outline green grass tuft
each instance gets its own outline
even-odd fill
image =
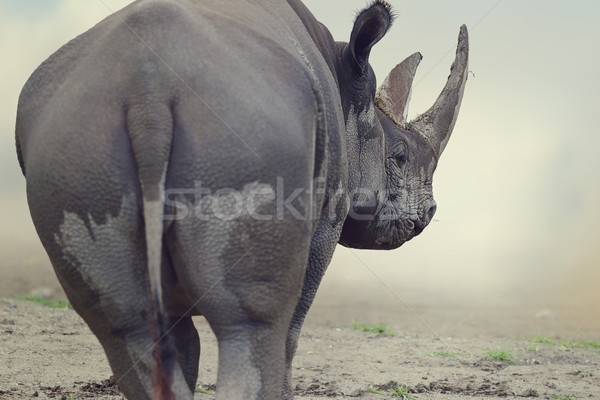
[[[23,296],[14,297],[18,300],[22,300],[29,301],[42,305],[46,307],[55,308],[72,308],[71,304],[67,301],[48,300],[38,296],[27,295]]]
[[[487,352],[485,356],[488,359],[507,362],[512,362],[515,360],[514,359],[512,355],[509,351],[502,349],[493,350],[487,349]]]
[[[561,349],[566,350],[564,351],[569,351],[574,348],[600,349],[600,342],[596,341],[577,342],[571,341],[566,341],[560,344]]]
[[[582,342],[581,345],[583,347],[591,349],[600,349],[600,342],[596,341],[590,341],[586,342]]]
[[[379,395],[385,395],[385,393],[383,392],[377,391],[373,389],[369,388],[365,390],[367,391],[366,392]]]
[[[389,390],[389,393],[393,396],[391,397],[396,398],[404,400],[417,400],[416,398],[412,396],[407,388],[403,386],[399,386],[395,389],[393,389]]]
[[[565,351],[571,351],[571,349],[572,349],[579,346],[579,344],[575,342],[571,341],[566,341],[561,343],[560,344],[560,348]]]
[[[537,343],[551,345],[556,345],[556,342],[553,340],[549,338],[540,335],[533,337],[532,337],[527,340],[533,343]]]
[[[365,332],[374,333],[379,335],[384,334],[388,334],[392,335],[396,332],[390,329],[387,323],[381,323],[373,325],[371,324],[360,324],[356,321],[353,321],[351,327],[352,329]]]
[[[196,388],[195,391],[197,393],[209,395],[214,395],[214,393],[212,392],[203,390],[199,388]]]
[[[569,351],[574,348],[581,347],[591,349],[600,349],[600,342],[596,341],[577,342],[573,341],[556,341],[544,336],[538,335],[540,336],[530,337],[525,340],[535,343],[550,345],[554,345],[559,346],[562,350]]]

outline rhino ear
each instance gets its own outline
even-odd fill
[[[368,64],[368,60],[372,47],[385,35],[392,23],[393,17],[391,10],[391,6],[386,2],[382,0],[378,0],[372,5],[359,13],[355,21],[348,47],[351,53],[353,61],[359,72],[364,72]]]
[[[379,88],[376,94],[375,103],[397,126],[404,126],[406,122],[408,107],[410,99],[412,87],[412,83],[418,66],[423,56],[417,52],[407,58],[393,69]]]
[[[449,139],[457,119],[468,75],[468,59],[469,53],[468,32],[466,26],[463,25],[460,30],[455,60],[451,68],[451,73],[445,86],[435,103],[428,111],[418,117],[409,124],[409,129],[418,133],[422,136],[429,142],[436,153],[437,159],[441,155]]]

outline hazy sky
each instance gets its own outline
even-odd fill
[[[600,133],[597,127],[600,86],[600,29],[597,24],[600,2],[581,0],[569,2],[541,0],[518,1],[514,0],[391,1],[398,17],[390,33],[375,47],[370,60],[381,83],[390,69],[416,50],[425,56],[416,77],[409,115],[413,117],[429,108],[444,85],[453,59],[460,24],[466,23],[471,32],[470,75],[458,122],[437,170],[433,185],[439,209],[435,220],[421,236],[393,252],[356,252],[340,249],[325,282],[362,285],[379,283],[366,264],[399,293],[408,288],[454,299],[504,298],[510,296],[521,301],[536,301],[542,293],[576,302],[600,300],[596,293],[599,286],[600,162]],[[112,0],[0,0],[0,53],[2,57],[0,80],[0,222],[0,250],[4,260],[0,270],[7,265],[29,266],[46,263],[26,209],[23,178],[18,167],[14,146],[14,123],[19,92],[31,72],[58,47],[130,1]],[[362,0],[313,0],[305,2],[318,18],[328,26],[337,40],[348,40],[355,12],[367,3]]]

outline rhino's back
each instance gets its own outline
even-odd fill
[[[272,1],[251,2],[187,1],[148,0],[136,2],[103,21],[62,48],[36,70],[24,88],[20,98],[17,121],[17,146],[27,180],[29,200],[38,230],[48,232],[48,242],[57,230],[65,210],[99,222],[120,212],[123,195],[131,194],[140,199],[135,143],[131,139],[133,125],[143,128],[158,123],[172,127],[172,140],[166,188],[193,189],[198,182],[214,190],[222,188],[242,189],[246,184],[257,181],[276,187],[280,177],[285,178],[285,193],[299,187],[308,187],[323,156],[327,133],[318,135],[323,109],[321,92],[335,93],[331,75],[324,78],[317,72],[327,70],[313,43],[307,40],[287,3]],[[153,154],[149,153],[146,161],[153,163]]]
[[[273,142],[290,140],[283,131],[269,135],[268,131],[286,126],[290,134],[300,135],[313,121],[316,108],[315,92],[331,82],[316,75],[311,65],[323,64],[313,43],[302,34],[299,21],[287,3],[274,1],[246,2],[146,0],[136,2],[106,19],[59,50],[37,69],[27,83],[20,97],[17,126],[17,141],[26,166],[30,142],[51,134],[53,144],[65,140],[82,140],[81,146],[97,149],[103,139],[99,131],[116,132],[123,123],[127,109],[136,104],[161,103],[171,107],[176,118],[181,117],[181,126],[194,130],[195,140],[217,140],[229,137],[221,145],[234,147],[241,156],[262,157],[261,152],[273,154]]]

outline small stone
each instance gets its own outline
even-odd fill
[[[547,381],[546,384],[547,387],[551,389],[555,389],[557,388],[555,384]]]
[[[348,397],[362,397],[365,392],[365,391],[361,389],[357,389],[352,392],[346,395]]]
[[[533,389],[529,389],[525,391],[519,396],[522,397],[539,397],[539,393],[535,390]]]

